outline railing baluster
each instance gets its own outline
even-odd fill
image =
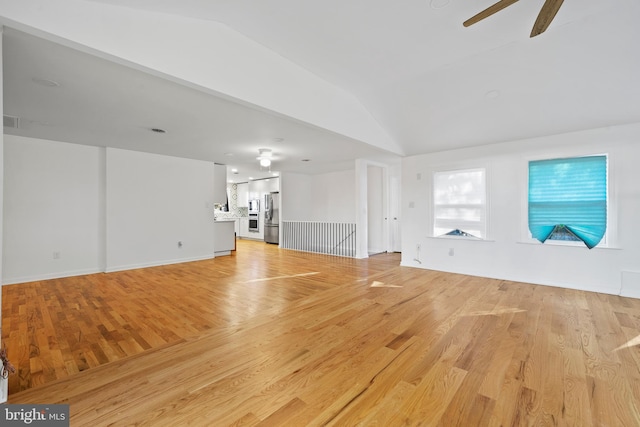
[[[304,221],[283,221],[283,241],[281,246],[286,249],[328,254],[346,257],[355,257],[355,240],[356,226],[352,223],[336,223]]]

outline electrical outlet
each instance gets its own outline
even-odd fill
[[[178,248],[182,248],[183,244],[182,241],[178,241],[177,246],[178,244]]]
[[[53,254],[53,259],[58,260],[56,259],[60,259],[60,252],[58,251],[54,251]]]
[[[448,255],[450,256],[454,256],[454,250],[453,248],[449,248]]]
[[[416,251],[420,251],[421,250],[421,246],[420,244],[416,244]]]

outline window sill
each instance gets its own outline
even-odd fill
[[[453,240],[464,241],[485,242],[495,242],[495,240],[486,239],[482,238],[478,238],[462,236],[427,236],[427,239],[442,240]]]
[[[516,242],[518,244],[530,245],[545,246],[561,247],[572,248],[579,248],[588,249],[584,244],[572,243],[552,242],[548,241],[544,243],[542,243],[536,240],[521,240]],[[622,248],[617,246],[597,246],[591,249],[594,250],[622,250]]]

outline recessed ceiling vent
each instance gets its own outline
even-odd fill
[[[3,127],[6,128],[16,128],[16,129],[20,127],[20,118],[18,117],[11,116],[7,115],[3,115]]]

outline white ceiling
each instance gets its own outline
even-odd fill
[[[386,0],[329,0],[315,2],[292,0],[93,0],[93,2],[214,21],[232,28],[318,76],[354,95],[402,148],[405,155],[410,155],[615,125],[640,121],[640,26],[640,1],[566,0],[546,33],[532,39],[528,35],[544,0],[521,1],[474,26],[464,29],[462,22],[491,4],[494,0],[407,0],[399,3]],[[29,132],[32,136],[164,153],[246,166],[254,165],[258,147],[268,145],[281,157],[277,170],[321,172],[349,167],[351,158],[383,156],[387,153],[361,142],[264,110],[228,101],[14,31],[5,32],[5,112],[33,119]],[[61,83],[59,89],[33,85],[32,77],[53,78]],[[169,128],[166,135],[150,134],[148,127]],[[312,158],[310,163],[299,162],[303,158]]]
[[[5,128],[5,133],[72,143],[119,148],[211,161],[228,165],[229,178],[236,182],[269,177],[275,172],[323,173],[353,168],[355,158],[369,158],[382,161],[390,158],[388,153],[361,142],[277,115],[214,96],[39,38],[15,30],[4,29],[4,114],[21,118],[19,129]],[[270,148],[273,152],[272,170],[259,167],[257,158],[259,148]],[[48,79],[59,83],[59,87],[48,87],[33,80]],[[166,134],[153,133],[152,128],[166,129]],[[239,170],[237,174],[231,172],[232,167]]]

